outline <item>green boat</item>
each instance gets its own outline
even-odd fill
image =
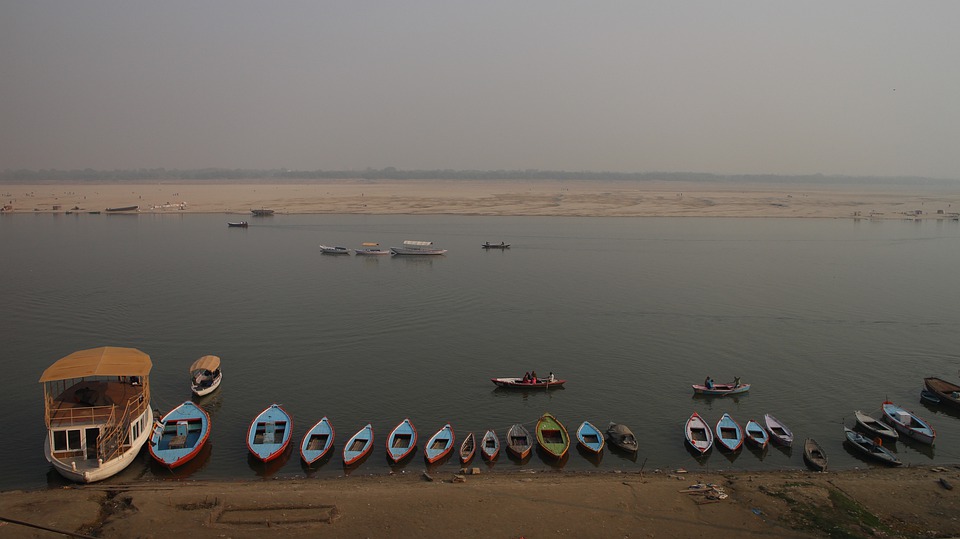
[[[538,444],[550,455],[558,459],[562,458],[568,451],[570,444],[569,436],[567,431],[563,425],[554,416],[549,413],[545,413],[539,420],[536,427],[536,435]]]

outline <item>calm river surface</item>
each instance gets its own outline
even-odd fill
[[[562,466],[565,470],[714,469],[755,470],[803,467],[801,447],[726,455],[715,450],[700,463],[684,448],[682,425],[694,410],[714,424],[727,411],[742,424],[769,412],[791,426],[798,440],[813,436],[823,444],[834,469],[868,465],[843,449],[842,421],[852,426],[854,409],[875,413],[888,398],[930,420],[939,433],[934,449],[898,441],[895,451],[908,465],[955,461],[960,454],[960,417],[918,403],[923,376],[960,379],[960,222],[759,219],[280,215],[250,219],[249,229],[227,228],[224,215],[16,215],[0,216],[1,359],[8,383],[0,397],[0,422],[7,436],[0,448],[0,489],[29,488],[63,484],[42,456],[44,431],[40,374],[50,364],[73,351],[107,345],[136,347],[152,356],[153,407],[165,412],[190,397],[188,365],[204,354],[222,357],[225,382],[217,394],[200,401],[212,415],[211,449],[178,475],[152,465],[148,453],[115,480],[187,477],[198,479],[344,475],[340,452],[347,438],[369,421],[375,429],[375,453],[351,474],[387,473],[385,435],[406,416],[420,431],[419,451],[400,469],[413,474],[424,470],[423,442],[447,421],[458,436],[495,427],[502,437],[511,423],[533,424],[544,411],[554,413],[572,433],[584,419],[604,429],[611,420],[629,425],[641,441],[636,461],[608,451],[596,462],[572,449]],[[244,435],[252,417],[275,401],[294,415],[294,443],[322,416],[329,416],[336,430],[336,455],[316,470],[304,470],[296,452],[268,469],[249,463]],[[443,257],[339,257],[320,254],[318,243],[356,247],[365,241],[397,246],[403,239],[428,240],[450,251]],[[565,389],[546,393],[496,390],[489,377],[521,375],[530,369],[569,380]],[[721,382],[739,376],[754,387],[740,398],[694,399],[690,385],[709,375]],[[523,464],[502,455],[491,470],[549,469],[552,465],[536,454]],[[484,251],[484,241],[512,243],[508,251]],[[434,470],[444,474],[460,468],[454,457]]]

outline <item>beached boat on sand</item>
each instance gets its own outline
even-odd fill
[[[862,429],[867,431],[873,436],[878,436],[896,441],[900,436],[896,430],[885,423],[881,422],[867,414],[857,410],[855,414],[856,425]]]
[[[205,355],[198,359],[190,366],[189,371],[191,375],[191,391],[198,396],[205,396],[213,392],[220,386],[222,379],[222,373],[220,367],[221,362],[219,356]]]
[[[933,444],[936,436],[936,433],[932,426],[915,414],[889,401],[885,401],[882,405],[884,420],[893,427],[901,434],[925,444]]]
[[[369,454],[372,449],[373,443],[373,430],[371,424],[367,424],[351,437],[344,446],[343,453],[344,466],[350,466],[358,462]]]
[[[514,424],[509,429],[507,433],[507,447],[508,451],[521,460],[530,455],[533,444],[530,433],[522,424]]]
[[[450,454],[455,442],[455,436],[451,425],[447,423],[429,439],[424,449],[424,456],[427,462],[431,464],[434,463]]]
[[[554,458],[559,459],[563,457],[568,451],[570,444],[569,436],[567,431],[560,421],[550,413],[544,413],[538,421],[536,428],[536,436],[539,446],[547,453]]]
[[[638,442],[633,432],[625,425],[611,422],[607,428],[606,435],[612,445],[617,448],[627,452],[634,453],[638,451]]]
[[[313,464],[325,456],[330,451],[333,446],[335,435],[335,431],[327,417],[325,416],[306,432],[302,440],[300,448],[301,459],[309,466]]]
[[[269,462],[280,456],[287,448],[291,438],[293,427],[292,417],[278,404],[271,404],[253,419],[248,430],[247,441],[247,446],[251,454],[262,462]]]
[[[428,241],[406,240],[403,243],[403,247],[391,247],[390,250],[396,255],[442,255],[448,252],[446,249],[440,249],[433,247],[433,242]]]
[[[603,449],[605,445],[604,435],[592,424],[588,421],[583,421],[577,430],[576,434],[579,444],[584,448],[592,453],[599,454]]]
[[[820,444],[811,438],[807,438],[804,443],[804,460],[811,468],[817,471],[823,471],[827,469],[828,460]]]
[[[470,432],[465,438],[460,447],[459,452],[459,456],[461,464],[464,465],[470,462],[474,457],[476,450],[476,442],[474,433]]]
[[[190,401],[186,401],[166,414],[156,425],[151,436],[149,444],[149,452],[154,459],[163,465],[171,469],[184,464],[196,456],[201,450],[209,438],[210,430],[210,421],[208,413],[197,405]]]
[[[500,442],[495,430],[487,430],[482,439],[480,448],[482,457],[486,460],[489,461],[495,460],[499,454],[500,450]]]
[[[399,462],[409,456],[415,450],[417,441],[417,432],[414,426],[410,420],[406,418],[397,425],[389,434],[386,441],[386,446],[388,458],[395,463]]]
[[[713,434],[711,429],[704,419],[694,411],[685,424],[685,434],[686,440],[691,447],[702,455],[708,451],[713,445]]]
[[[47,433],[44,443],[45,457],[61,475],[73,481],[87,483],[103,480],[116,474],[133,462],[152,432],[154,417],[150,402],[149,374],[153,365],[148,355],[134,348],[102,347],[75,352],[57,361],[43,372],[39,382],[43,384]]]
[[[792,432],[786,425],[770,414],[765,414],[764,418],[766,429],[770,433],[771,439],[774,443],[787,447],[791,447],[793,442],[794,437]]]

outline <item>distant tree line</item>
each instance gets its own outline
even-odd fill
[[[102,170],[86,169],[63,170],[51,169],[29,170],[24,169],[0,171],[0,182],[7,183],[23,182],[27,183],[67,181],[74,182],[114,182],[137,181],[186,180],[302,180],[320,179],[413,180],[434,179],[457,180],[586,180],[641,181],[741,182],[760,183],[870,183],[874,184],[939,183],[955,181],[922,177],[882,177],[811,174],[807,175],[781,175],[759,174],[726,175],[689,172],[632,172],[554,171],[534,169],[516,170],[456,170],[452,169],[408,170],[387,167],[380,169],[368,168],[362,171],[348,170],[331,170],[247,169],[209,168],[201,169],[176,169],[154,168]]]

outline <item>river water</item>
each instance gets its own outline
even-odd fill
[[[890,399],[931,420],[939,435],[933,448],[898,441],[895,451],[909,465],[957,460],[960,417],[918,402],[923,376],[960,379],[960,306],[957,283],[960,264],[960,223],[953,221],[770,219],[280,215],[250,219],[249,229],[227,228],[224,215],[15,215],[0,216],[1,357],[9,384],[0,397],[0,421],[9,437],[0,448],[0,489],[29,488],[63,484],[42,455],[44,430],[40,373],[54,361],[76,350],[108,345],[136,347],[152,356],[153,407],[165,411],[190,398],[188,365],[204,354],[221,356],[225,380],[219,392],[199,402],[212,414],[211,448],[178,474],[153,466],[147,453],[115,480],[181,478],[325,477],[389,472],[384,444],[389,429],[408,416],[420,431],[420,450],[396,472],[418,473],[424,469],[422,443],[448,421],[458,436],[523,423],[532,428],[540,414],[551,411],[572,432],[585,419],[604,429],[611,420],[630,425],[641,443],[636,460],[607,451],[599,461],[574,450],[558,465],[537,455],[523,464],[502,456],[492,467],[475,461],[483,470],[548,469],[582,470],[697,469],[761,470],[803,468],[801,447],[728,455],[715,451],[698,461],[684,448],[682,423],[695,410],[713,424],[727,411],[742,424],[770,412],[792,428],[799,441],[812,436],[822,443],[834,469],[869,465],[844,449],[841,423],[852,425],[854,409],[879,415],[880,402]],[[303,468],[296,453],[266,468],[249,461],[244,437],[252,417],[275,401],[294,415],[294,444],[324,414],[336,428],[336,455],[313,471]],[[366,257],[321,255],[318,243],[358,247],[363,241],[395,246],[406,239],[431,241],[450,252],[442,257]],[[563,390],[519,392],[496,389],[488,378],[521,375],[530,369],[569,380]],[[347,438],[369,421],[375,429],[375,451],[359,468],[345,471],[339,454]],[[690,387],[708,375],[721,382],[739,376],[754,387],[740,398],[696,399]],[[482,250],[485,241],[512,243],[510,250]],[[442,473],[459,469],[455,457],[432,470]]]

